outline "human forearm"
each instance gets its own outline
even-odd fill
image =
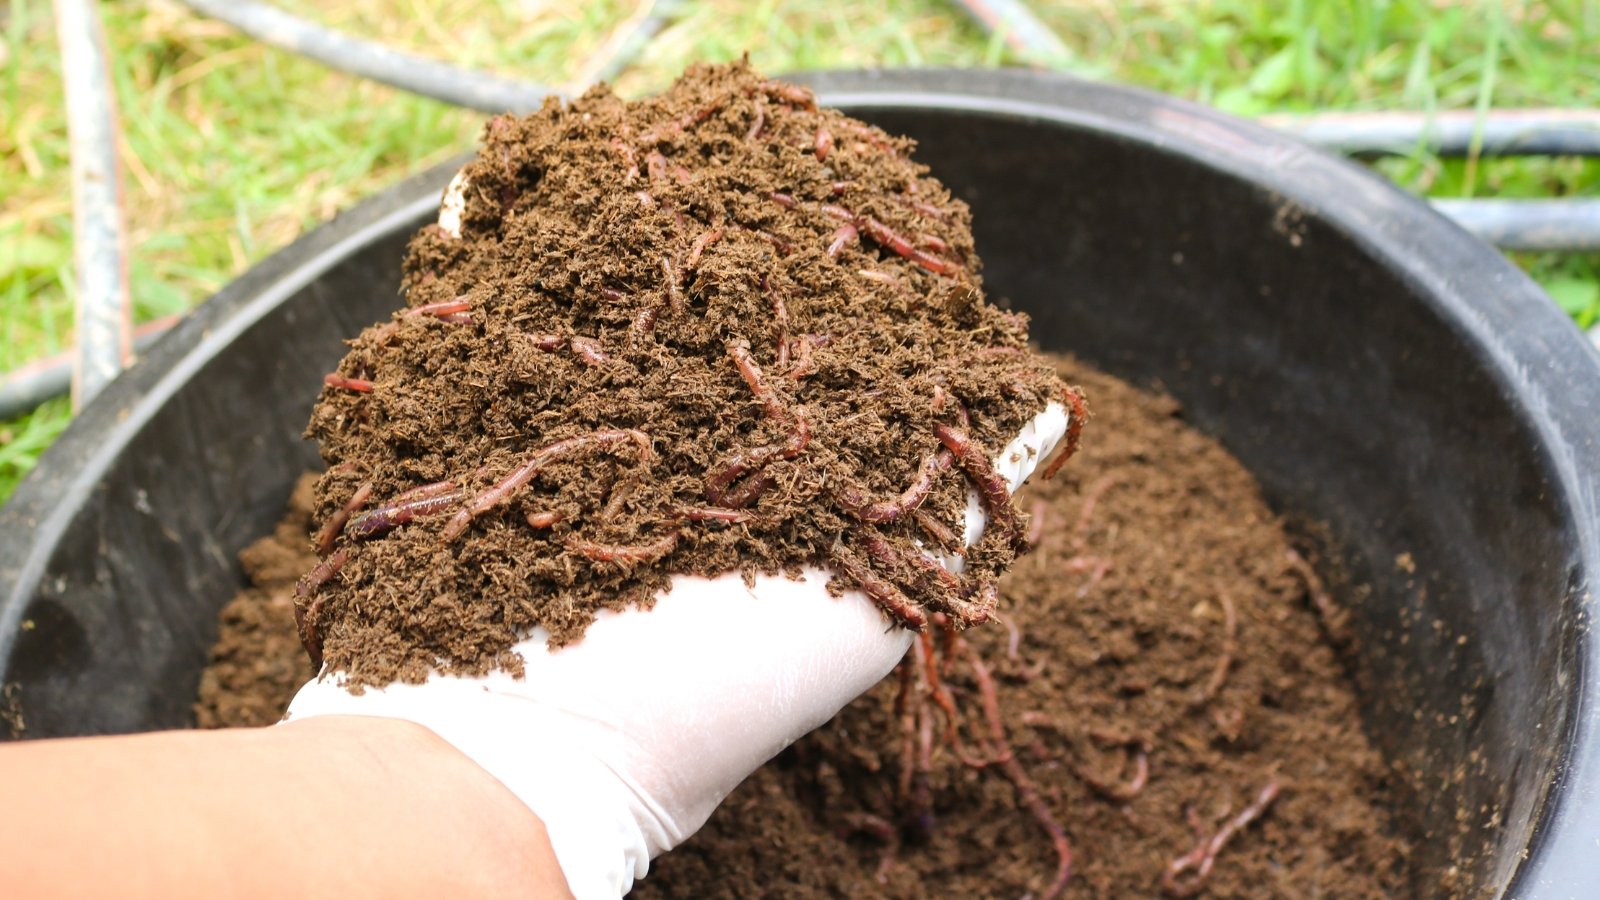
[[[5,846],[7,894],[20,897],[99,896],[133,897],[338,895],[343,897],[452,896],[565,896],[565,886],[540,822],[507,789],[421,726],[397,720],[329,716],[267,729],[191,732],[26,743],[0,749],[0,783],[5,785],[8,815],[0,818],[0,846]]]

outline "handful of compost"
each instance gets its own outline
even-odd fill
[[[1065,438],[1057,463],[1071,452],[1086,415],[1081,397],[1027,351],[1027,319],[989,305],[981,295],[967,209],[908,157],[912,144],[815,105],[809,93],[736,66],[694,69],[662,97],[627,104],[601,89],[526,117],[492,119],[478,155],[451,184],[439,222],[414,237],[405,264],[406,310],[363,333],[327,384],[310,426],[331,468],[318,485],[322,563],[301,582],[296,622],[320,675],[291,705],[292,717],[337,713],[399,716],[428,726],[497,777],[543,819],[572,889],[581,897],[620,895],[657,855],[687,838],[746,774],[887,674],[930,624],[954,631],[993,616],[996,579],[1026,542],[1010,493]]]

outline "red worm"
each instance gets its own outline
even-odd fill
[[[669,306],[674,314],[682,314],[684,306],[679,273],[666,256],[661,256],[660,261],[660,266],[663,272],[667,287]]]
[[[459,297],[453,300],[442,301],[408,309],[401,313],[402,317],[412,317],[422,315],[430,315],[441,318],[451,315],[467,312],[472,308],[471,302],[464,297]]]
[[[1009,490],[1003,477],[999,475],[985,451],[962,430],[943,423],[935,423],[933,430],[941,442],[954,456],[976,488],[993,523],[1002,528],[1012,541],[1023,537],[1015,507],[1012,503]]]
[[[818,127],[814,142],[814,149],[816,157],[819,162],[825,161],[833,146],[834,141],[832,133],[824,127]]]
[[[319,532],[316,541],[319,554],[326,556],[333,548],[336,539],[352,515],[366,503],[373,491],[373,484],[369,481],[361,483],[341,509],[332,514]]]
[[[697,267],[704,252],[707,247],[721,238],[725,230],[719,225],[707,231],[698,237],[692,245],[686,261],[686,269],[693,270]]]
[[[876,575],[864,561],[840,544],[835,544],[831,556],[831,561],[847,581],[851,582],[889,614],[897,622],[910,630],[920,630],[927,625],[927,615],[918,607],[897,587]]]
[[[854,225],[846,223],[840,226],[833,235],[833,239],[825,251],[830,258],[835,257],[849,244],[857,239],[859,234],[858,230]]]
[[[782,192],[771,192],[768,197],[774,202],[787,209],[793,210],[796,206],[796,199],[790,194]]]
[[[335,576],[349,561],[349,547],[342,547],[323,560],[298,582],[296,592],[299,601],[295,605],[295,615],[297,631],[314,667],[320,670],[323,659],[323,646],[318,624],[323,598],[317,595],[324,584]]]
[[[862,230],[876,242],[921,267],[936,274],[950,274],[957,268],[947,261],[917,248],[903,237],[883,223],[871,217],[865,217],[860,223]]]
[[[563,519],[562,513],[553,511],[545,511],[541,512],[529,513],[526,517],[528,524],[535,529],[544,530],[552,527]]]
[[[548,352],[553,352],[567,345],[567,341],[559,335],[551,334],[543,334],[539,335],[529,335],[528,339],[537,349]]]
[[[374,385],[372,381],[363,379],[351,378],[334,373],[330,373],[324,376],[325,385],[338,389],[342,389],[362,393],[368,393],[373,391]]]
[[[678,542],[681,533],[673,529],[656,540],[640,545],[619,545],[598,543],[580,539],[572,541],[570,545],[579,553],[592,560],[602,562],[614,562],[625,566],[656,562],[672,551]]]
[[[362,513],[351,520],[348,526],[352,536],[358,539],[377,537],[414,520],[441,512],[451,507],[462,499],[462,493],[449,482],[441,482],[449,488],[433,493],[413,496],[409,499],[396,498],[387,505]]]
[[[574,336],[571,340],[570,346],[575,355],[586,364],[593,366],[601,365],[610,358],[603,350],[599,341],[591,338]]]
[[[860,489],[854,486],[843,486],[835,490],[835,498],[846,513],[859,520],[875,524],[880,524],[898,519],[920,506],[931,492],[937,477],[950,466],[955,458],[948,452],[941,451],[924,456],[915,476],[907,488],[895,499],[872,502],[868,502]]]
[[[651,438],[643,432],[632,429],[598,431],[565,439],[549,445],[535,452],[521,465],[498,483],[479,494],[447,524],[441,536],[446,542],[457,538],[469,527],[473,519],[497,505],[526,484],[544,467],[575,451],[592,445],[635,444],[639,449],[641,462],[646,462],[652,457]]]
[[[734,523],[745,522],[755,518],[754,514],[744,510],[724,507],[689,507],[676,510],[672,515],[675,519],[691,521],[722,521]]]
[[[1081,391],[1068,387],[1063,394],[1069,406],[1069,423],[1067,432],[1061,449],[1043,472],[1043,478],[1047,480],[1052,478],[1066,461],[1077,451],[1080,441],[1083,427],[1089,415],[1088,405]]]
[[[1161,879],[1162,891],[1170,897],[1190,897],[1198,893],[1212,870],[1217,856],[1232,836],[1260,816],[1275,800],[1280,790],[1279,782],[1274,778],[1265,785],[1250,805],[1223,824],[1210,839],[1201,841],[1191,852],[1169,863]],[[1191,867],[1195,869],[1193,878],[1184,883],[1179,877]]]

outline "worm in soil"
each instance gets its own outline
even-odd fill
[[[864,522],[879,524],[896,520],[918,508],[930,494],[938,476],[948,469],[955,459],[948,451],[925,454],[913,480],[896,499],[868,502],[863,491],[856,485],[843,485],[834,490],[835,501],[852,517]]]
[[[298,601],[295,605],[296,626],[303,645],[316,669],[320,669],[322,664],[322,641],[318,625],[323,599],[319,594],[321,588],[347,564],[350,553],[348,547],[341,547],[321,562],[298,582],[296,592]]]
[[[1043,472],[1043,478],[1047,480],[1052,479],[1066,461],[1077,452],[1081,439],[1082,429],[1089,415],[1088,405],[1081,391],[1069,387],[1064,390],[1063,398],[1069,407],[1069,418],[1068,429],[1059,451]]]
[[[1228,593],[1219,593],[1218,600],[1224,612],[1224,630],[1223,649],[1202,692],[1202,701],[1208,701],[1216,696],[1224,684],[1234,664],[1237,647],[1237,637],[1238,623],[1235,605]]]
[[[349,523],[348,530],[355,539],[365,539],[378,537],[413,520],[445,511],[462,500],[462,492],[456,489],[452,482],[439,482],[440,489],[418,494],[413,492],[423,490],[415,488],[408,499],[405,493],[384,506],[369,510],[354,517]],[[436,486],[423,486],[430,489]]]
[[[601,543],[578,539],[570,543],[574,550],[586,557],[597,562],[614,562],[624,567],[657,562],[671,552],[676,547],[681,534],[675,528],[653,541],[637,545],[621,545]]]
[[[630,429],[594,431],[553,443],[535,452],[521,465],[498,483],[479,494],[446,525],[441,534],[442,539],[448,542],[458,538],[470,525],[473,519],[497,505],[529,482],[544,467],[575,451],[591,446],[608,446],[616,444],[634,443],[639,449],[641,463],[649,462],[652,453],[650,437],[641,431]]]
[[[1163,874],[1161,881],[1163,893],[1170,897],[1181,898],[1194,896],[1200,892],[1213,868],[1217,856],[1234,834],[1243,829],[1265,812],[1277,797],[1281,787],[1276,778],[1271,778],[1250,805],[1222,825],[1212,837],[1203,840],[1189,853],[1170,862]],[[1184,881],[1181,876],[1192,867],[1194,876]]]
[[[986,451],[960,429],[943,423],[935,423],[933,429],[936,437],[954,456],[976,488],[992,523],[1000,528],[1010,541],[1016,541],[1024,536],[1004,478],[996,471]]]
[[[346,377],[335,373],[330,373],[324,376],[324,384],[333,388],[347,390],[360,393],[371,393],[375,386],[371,380]]]
[[[359,485],[346,503],[330,517],[319,532],[315,541],[319,554],[325,556],[332,551],[335,541],[352,515],[363,507],[371,496],[374,488],[372,482],[368,481]]]

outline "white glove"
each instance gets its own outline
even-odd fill
[[[807,567],[803,580],[760,576],[748,588],[738,572],[711,579],[678,575],[650,610],[601,611],[578,642],[552,651],[541,628],[514,647],[526,663],[522,679],[498,671],[477,678],[435,674],[423,685],[398,684],[352,696],[338,671],[325,671],[297,692],[285,719],[320,715],[369,715],[404,719],[426,726],[505,784],[542,820],[571,891],[581,900],[618,898],[646,873],[650,859],[682,843],[706,821],[717,805],[751,772],[886,676],[910,648],[914,633],[890,623],[876,605],[858,590],[836,598],[825,591],[829,573]],[[1068,413],[1053,401],[996,457],[996,467],[1013,490],[1045,459],[1067,431]],[[440,226],[458,236],[466,181],[458,173],[442,203]],[[980,538],[986,518],[976,493],[969,493],[964,538],[970,546]],[[939,560],[959,570],[959,556]]]
[[[506,785],[542,820],[572,892],[581,900],[619,898],[647,871],[649,860],[683,842],[704,823],[723,798],[755,769],[887,675],[908,650],[914,634],[889,622],[874,603],[857,590],[836,598],[826,593],[827,573],[808,567],[803,581],[761,576],[747,588],[738,572],[711,579],[679,575],[650,610],[601,611],[579,641],[552,652],[541,628],[515,647],[526,663],[521,680],[499,671],[480,677],[435,675],[422,685],[393,685],[352,696],[343,686],[340,672],[326,671],[299,691],[285,716],[364,715],[409,719],[434,731]],[[1052,402],[997,456],[997,468],[1014,489],[1063,437],[1069,420],[1063,406]],[[969,498],[966,539],[975,544],[985,519],[975,495]]]

